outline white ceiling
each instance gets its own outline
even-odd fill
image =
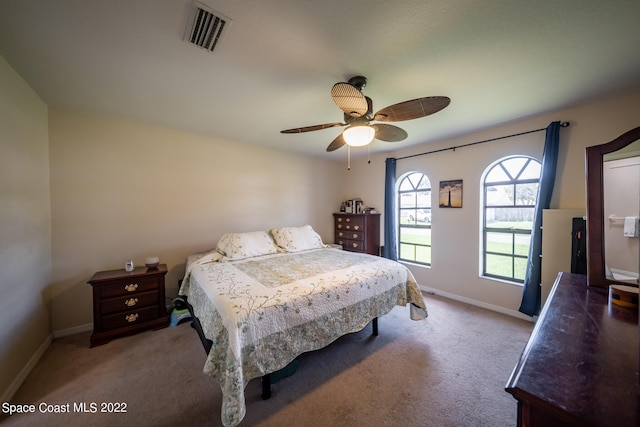
[[[341,159],[343,149],[327,154],[325,148],[341,131],[341,127],[294,135],[279,134],[282,129],[342,121],[342,113],[329,96],[332,85],[358,74],[369,78],[364,93],[373,99],[374,111],[399,102],[423,96],[449,96],[452,101],[448,108],[431,116],[397,124],[409,133],[407,140],[397,143],[373,142],[372,149],[382,151],[437,140],[584,103],[611,94],[640,89],[640,1],[566,0],[366,0],[202,0],[203,4],[233,20],[214,53],[209,53],[182,40],[193,6],[193,0],[0,0],[0,53],[50,107],[78,110],[148,123],[239,142]]]

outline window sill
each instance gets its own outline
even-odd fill
[[[412,266],[414,267],[418,267],[427,269],[431,269],[431,265],[428,265],[414,262],[403,260],[398,260],[399,263]]]
[[[482,279],[487,280],[504,283],[507,284],[520,287],[523,287],[523,283],[516,282],[489,276],[480,275],[479,277]]]

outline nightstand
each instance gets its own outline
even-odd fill
[[[160,329],[168,326],[168,315],[165,305],[165,276],[167,272],[167,264],[160,264],[156,269],[150,269],[143,267],[137,267],[131,272],[127,272],[123,269],[116,270],[102,271],[95,273],[88,282],[93,288],[93,308],[94,328],[90,340],[91,347],[104,344],[116,337],[136,333],[146,329]]]

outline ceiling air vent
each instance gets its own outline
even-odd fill
[[[195,9],[190,20],[185,33],[185,39],[191,43],[199,47],[207,50],[213,52],[216,48],[231,20],[219,13],[212,10],[208,10],[200,3],[195,2]]]

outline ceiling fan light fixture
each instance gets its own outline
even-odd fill
[[[354,147],[360,147],[368,145],[373,139],[375,135],[375,129],[368,125],[359,125],[357,126],[351,126],[346,129],[343,133],[343,138],[347,145]]]
[[[379,123],[369,124],[373,121],[392,122],[410,120],[427,116],[435,113],[450,105],[450,98],[443,96],[422,97],[390,105],[373,114],[373,101],[361,92],[368,80],[362,76],[351,77],[348,82],[340,82],[333,85],[331,92],[331,96],[334,102],[343,112],[344,122],[328,123],[283,130],[280,132],[285,134],[306,132],[320,130],[338,126],[347,126],[345,130],[332,141],[326,148],[326,152],[332,152],[346,145],[349,153],[352,147],[363,147],[371,143],[374,138],[387,142],[397,142],[405,140],[408,136],[407,132],[401,128],[387,123]]]

